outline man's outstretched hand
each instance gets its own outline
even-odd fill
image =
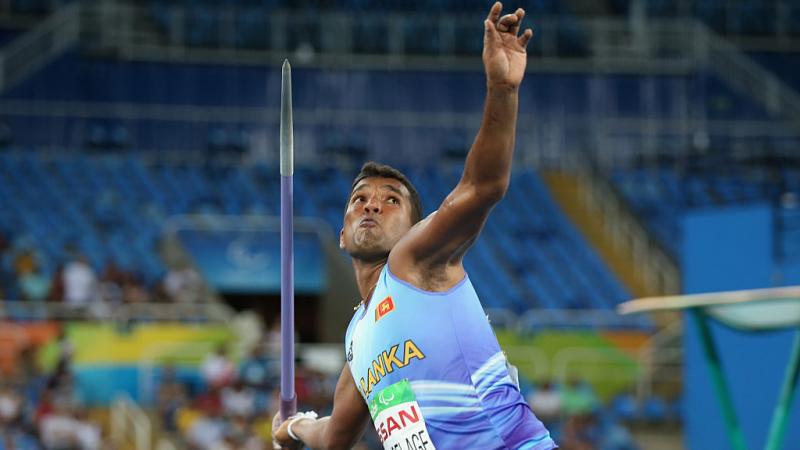
[[[526,46],[534,34],[530,28],[519,34],[520,27],[525,14],[524,10],[519,8],[512,14],[508,14],[501,17],[502,7],[501,2],[496,2],[492,7],[484,24],[485,26],[483,60],[489,86],[506,86],[515,88],[519,86],[524,75],[527,59]]]
[[[303,448],[303,442],[293,440],[288,433],[288,426],[292,419],[292,418],[285,421],[281,418],[280,412],[277,412],[273,419],[272,426],[273,449],[278,450],[299,450]]]

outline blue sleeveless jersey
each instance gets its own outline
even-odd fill
[[[347,360],[354,380],[370,410],[377,428],[376,414],[385,402],[403,396],[416,401],[406,413],[388,420],[388,432],[383,417],[378,432],[381,439],[400,433],[395,430],[416,418],[419,411],[428,435],[413,435],[414,443],[406,436],[409,445],[385,444],[385,448],[400,449],[412,448],[444,450],[457,449],[503,450],[510,449],[551,449],[557,447],[544,426],[535,416],[509,375],[507,363],[474,289],[467,277],[447,292],[426,292],[392,275],[387,264],[383,269],[368,306],[360,305],[348,327],[345,340]],[[429,436],[432,446],[424,443]],[[400,390],[409,391],[399,395]]]

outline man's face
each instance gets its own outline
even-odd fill
[[[405,186],[399,180],[380,177],[371,177],[360,180],[351,193],[345,213],[343,228],[340,233],[340,247],[348,252],[352,257],[368,261],[377,261],[386,257],[393,247],[412,226],[410,194]]]

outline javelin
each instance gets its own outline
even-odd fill
[[[281,225],[280,231],[281,237],[281,365],[280,414],[284,420],[296,413],[296,399],[294,379],[294,275],[293,240],[293,132],[291,90],[291,67],[287,59],[283,62],[282,71],[280,132],[281,209],[280,213]]]

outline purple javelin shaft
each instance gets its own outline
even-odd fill
[[[281,406],[280,404],[282,417],[286,418],[296,413],[296,399],[294,379],[295,366],[294,337],[294,265],[293,242],[293,176],[281,176]]]
[[[295,368],[294,361],[294,267],[293,240],[293,130],[291,92],[291,68],[288,60],[285,60],[282,69],[280,137],[281,210],[281,370],[281,399],[280,408],[281,416],[285,419],[296,413],[296,399],[294,379]]]

